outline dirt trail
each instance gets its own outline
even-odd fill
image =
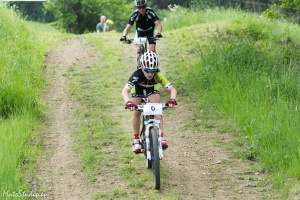
[[[75,104],[71,100],[69,96],[68,80],[66,76],[68,70],[73,66],[82,65],[83,62],[85,65],[97,63],[96,57],[89,54],[80,39],[73,39],[62,43],[60,46],[49,53],[46,62],[47,67],[46,72],[48,83],[44,97],[48,110],[46,117],[46,124],[42,135],[44,143],[45,152],[41,159],[38,163],[40,164],[36,178],[32,183],[33,190],[46,192],[48,196],[47,199],[64,200],[91,199],[92,187],[89,186],[81,170],[80,162],[73,150],[73,140],[72,135],[73,129],[72,122],[73,120],[71,111]]]
[[[260,199],[265,196],[269,199],[275,199],[271,196],[265,195],[267,188],[260,186],[259,182],[264,179],[264,175],[259,174],[253,170],[248,162],[242,161],[231,156],[232,154],[222,145],[231,141],[230,136],[216,133],[209,133],[202,131],[193,131],[187,128],[193,118],[192,111],[184,99],[179,99],[179,106],[175,109],[166,117],[165,124],[167,136],[171,147],[166,151],[164,160],[162,162],[163,167],[169,174],[171,186],[182,196],[182,199],[201,200],[211,199],[218,200],[231,200],[236,199],[255,200]],[[72,133],[74,129],[72,114],[72,108],[77,105],[70,99],[69,93],[68,82],[66,75],[70,67],[81,67],[94,65],[99,61],[95,53],[90,51],[81,39],[73,39],[63,43],[57,48],[50,52],[47,58],[47,78],[49,84],[44,95],[49,111],[46,117],[46,125],[42,134],[46,152],[38,162],[40,164],[37,175],[31,182],[33,190],[37,192],[46,192],[48,195],[47,199],[54,200],[68,200],[91,199],[93,194],[96,192],[95,187],[100,189],[100,181],[104,189],[109,177],[99,177],[96,186],[89,185],[82,172],[80,162],[73,150],[73,140]],[[130,125],[127,118],[121,119],[121,126],[126,130],[130,130]],[[128,58],[128,51],[124,51],[125,63],[135,63],[135,56]],[[121,115],[117,108],[118,113],[112,113],[112,115]],[[162,194],[169,191],[162,189]],[[132,54],[134,55],[134,48],[131,48]]]
[[[170,147],[165,153],[165,157],[162,161],[162,166],[169,174],[170,180],[168,180],[172,188],[165,188],[162,185],[162,193],[167,193],[171,191],[175,191],[179,193],[182,199],[187,200],[241,200],[276,199],[272,194],[269,185],[264,186],[263,181],[267,176],[254,170],[250,161],[243,161],[234,157],[231,151],[226,148],[232,141],[230,134],[222,134],[215,132],[209,132],[202,130],[194,130],[190,126],[193,119],[192,104],[189,104],[187,97],[182,97],[179,91],[179,105],[177,108],[168,110],[168,114],[165,118],[165,131]],[[172,68],[170,60],[164,57],[161,64],[163,73],[168,71],[168,64]],[[159,44],[159,51],[161,56],[167,55],[167,47],[163,40]],[[129,48],[124,54],[125,59],[124,62],[129,64],[135,62],[135,56],[128,57]],[[123,130],[131,130],[131,125],[128,121],[128,118],[123,118]],[[132,48],[129,55],[134,55],[136,49]]]
[[[179,106],[170,112],[165,121],[165,129],[170,146],[163,161],[163,165],[167,166],[167,169],[170,174],[170,183],[178,192],[182,194],[183,199],[190,200],[204,200],[208,199],[221,200],[240,200],[276,199],[271,190],[269,185],[264,185],[263,180],[267,177],[253,169],[251,161],[243,161],[234,157],[232,151],[228,150],[225,146],[233,146],[231,134],[222,134],[215,132],[209,132],[199,129],[191,128],[191,121],[194,120],[193,111],[193,104],[185,97],[182,98],[179,91]],[[168,71],[168,65],[172,67],[168,58],[162,58],[162,65],[163,71]],[[160,41],[161,48],[160,51],[164,56],[168,50],[166,44],[162,41]]]
[[[264,176],[253,170],[249,162],[240,160],[232,157],[232,153],[225,149],[225,144],[230,142],[230,136],[225,134],[191,131],[186,128],[187,123],[192,119],[192,113],[184,102],[180,102],[180,106],[172,112],[172,116],[168,117],[166,121],[166,132],[168,136],[170,147],[166,153],[164,164],[168,166],[168,170],[171,174],[170,179],[171,184],[175,187],[182,193],[183,199],[192,200],[198,199],[201,200],[211,199],[218,200],[231,200],[236,199],[255,200],[262,199],[264,195],[267,196],[266,192],[266,188],[261,187],[259,183],[263,180]]]

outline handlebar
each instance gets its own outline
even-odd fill
[[[129,38],[131,39],[124,38],[124,40],[120,41],[127,44],[129,44],[133,43],[134,39],[135,38]],[[163,37],[156,37],[155,35],[154,40],[156,41],[160,39],[161,38]]]
[[[134,39],[127,39],[126,37],[126,39],[121,42],[123,42],[127,44],[131,44],[132,43]]]
[[[134,110],[141,112],[143,112],[144,104],[140,104],[142,105],[137,105],[137,108]],[[165,110],[170,107],[169,106],[167,103],[161,103],[162,105],[162,109]]]
[[[137,105],[137,106],[134,110],[141,112],[143,112],[143,109],[146,104],[139,104],[141,105]],[[162,109],[165,110],[168,108],[169,108],[171,107],[167,104],[169,103],[161,103],[162,105]],[[126,105],[125,108],[125,109],[129,109]]]

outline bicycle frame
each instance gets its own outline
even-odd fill
[[[148,41],[146,37],[136,37],[133,39],[133,43],[138,46],[137,57],[137,65],[139,69],[140,65],[140,59],[143,54],[147,51],[147,48],[148,44],[147,46]]]
[[[146,146],[144,147],[145,153],[145,159],[149,160],[150,162],[152,159],[150,149],[150,129],[154,127],[156,127],[160,132],[160,120],[158,120],[154,119],[154,116],[151,116],[147,117],[143,116],[143,127],[141,133],[142,144]],[[162,159],[163,157],[163,153],[161,141],[161,136],[158,137],[159,149],[159,158]]]
[[[141,68],[140,67],[140,58],[144,53],[148,51],[148,41],[147,37],[138,37],[136,33],[136,36],[132,39],[128,39],[124,41],[125,43],[130,44],[132,43],[138,46],[137,57],[137,69]],[[158,38],[155,38],[155,40],[158,40]]]
[[[142,143],[145,151],[145,159],[149,160],[150,162],[152,159],[150,149],[150,145],[149,141],[150,135],[150,130],[155,127],[160,133],[160,120],[158,120],[154,119],[154,115],[157,114],[162,115],[162,111],[168,107],[164,104],[158,103],[147,103],[147,101],[148,100],[144,100],[147,104],[141,105],[139,105],[137,110],[141,112],[143,112],[142,129],[140,134],[141,136]],[[163,154],[162,145],[161,143],[162,139],[160,135],[159,135],[158,139],[159,149],[159,158],[161,159],[163,158]],[[145,106],[146,106],[150,107],[151,111],[148,110],[148,111],[145,110]],[[150,115],[149,116],[149,111],[150,113]]]

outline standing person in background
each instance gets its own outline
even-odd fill
[[[108,19],[107,19],[105,24],[106,24],[105,28],[105,32],[111,31],[112,28],[114,23],[112,20]]]
[[[129,21],[123,32],[123,35],[120,40],[125,42],[127,34],[129,33],[130,29],[135,22],[136,24],[137,37],[147,37],[149,44],[149,50],[153,52],[157,51],[156,50],[156,43],[155,38],[161,38],[162,26],[158,16],[157,15],[151,8],[147,7],[147,1],[145,0],[135,0],[135,5],[137,9],[131,15],[129,19]],[[154,35],[154,30],[156,28],[157,32],[155,36]]]
[[[105,24],[106,20],[106,17],[105,16],[101,16],[99,19],[99,22],[96,26],[96,30],[98,33],[101,32],[105,32],[106,30],[106,22]]]

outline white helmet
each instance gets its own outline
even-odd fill
[[[143,69],[148,72],[155,72],[159,70],[159,56],[155,53],[151,51],[149,52],[147,52],[142,55],[140,59],[140,63],[142,68]]]
[[[147,0],[135,0],[135,6],[138,7],[142,6],[146,6],[147,2]]]

